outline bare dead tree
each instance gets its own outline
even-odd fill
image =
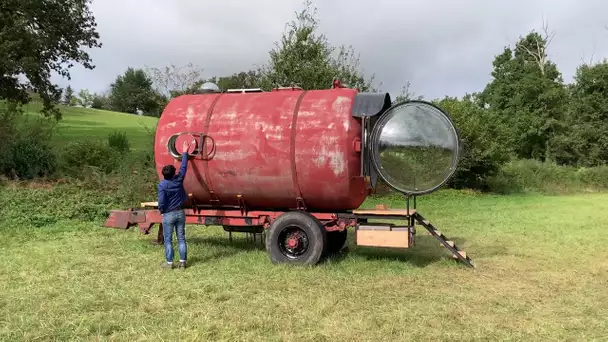
[[[547,52],[548,48],[555,36],[555,32],[549,30],[548,21],[547,23],[543,18],[543,22],[541,32],[538,37],[535,38],[535,42],[534,46],[530,48],[522,44],[521,47],[526,53],[532,57],[538,66],[540,70],[542,75],[545,75],[545,67],[547,63],[547,59],[548,57]]]
[[[594,64],[594,60],[595,52],[592,52],[590,57],[588,61],[586,61],[583,55],[580,59],[582,64],[590,66]]]
[[[147,67],[145,69],[147,74],[152,80],[154,89],[162,94],[169,96],[173,91],[183,92],[202,80],[203,69],[191,63],[181,66],[171,65],[163,68]]]
[[[422,100],[424,96],[419,96],[414,93],[416,92],[411,91],[411,82],[407,81],[405,85],[403,85],[400,93],[395,98],[393,102],[393,104],[399,103],[411,100]]]

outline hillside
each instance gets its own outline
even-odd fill
[[[59,106],[63,116],[57,125],[54,140],[58,145],[66,141],[77,139],[107,139],[108,134],[115,131],[121,131],[126,133],[132,148],[136,150],[144,148],[153,143],[153,133],[156,127],[158,119],[153,117],[142,116],[96,109],[65,106]],[[40,117],[39,113],[42,108],[41,103],[32,103],[25,107],[29,117]]]

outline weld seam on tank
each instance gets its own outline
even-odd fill
[[[290,137],[290,148],[291,170],[294,190],[298,197],[302,198],[302,193],[298,182],[295,151],[296,149],[295,143],[296,143],[297,124],[297,120],[300,107],[304,97],[308,91],[303,91],[298,98],[293,112],[291,128]]]
[[[208,162],[209,164],[209,159],[203,159],[203,169],[205,181],[201,182],[209,193],[211,201],[219,201],[213,190],[213,186],[210,177],[209,167]],[[220,98],[222,97],[223,93],[219,93],[213,101],[207,113],[203,130],[203,136],[208,135],[209,131],[210,123],[212,114],[215,107]],[[206,146],[207,145],[203,144],[204,147],[202,152],[206,154]]]

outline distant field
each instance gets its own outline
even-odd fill
[[[107,139],[108,134],[114,131],[124,131],[128,136],[131,144],[134,149],[140,149],[153,144],[153,136],[150,134],[155,130],[157,122],[157,118],[86,108],[59,106],[63,114],[63,119],[58,123],[55,139],[57,145],[75,139]],[[38,115],[42,105],[37,103],[32,103],[26,107],[28,114],[34,115]]]
[[[345,256],[311,268],[273,266],[262,247],[249,244],[238,234],[232,244],[219,227],[192,226],[188,229],[190,268],[184,271],[159,269],[164,249],[150,244],[153,235],[141,235],[137,230],[123,231],[100,227],[101,218],[92,222],[65,219],[90,215],[98,210],[112,207],[112,197],[90,201],[96,195],[55,189],[38,190],[10,188],[0,192],[0,206],[6,209],[0,220],[3,260],[0,275],[0,340],[92,340],[239,341],[434,341],[513,340],[517,341],[596,340],[608,337],[608,265],[607,194],[564,196],[506,196],[470,195],[448,190],[419,199],[420,212],[466,250],[479,267],[473,270],[454,263],[436,241],[420,228],[416,248],[392,251],[354,247],[352,232],[349,237],[351,252]],[[393,208],[404,203],[392,201]],[[365,206],[375,205],[372,199]]]

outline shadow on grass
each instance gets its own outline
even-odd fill
[[[233,241],[229,241],[228,237],[224,238],[214,237],[203,238],[199,237],[194,237],[187,240],[188,245],[205,245],[220,249],[204,257],[198,256],[194,256],[190,258],[189,263],[191,265],[198,263],[205,263],[215,259],[228,258],[243,252],[266,250],[259,237],[257,237],[255,244],[252,241],[242,237],[233,237]]]
[[[348,244],[343,250],[334,255],[329,257],[325,262],[339,262],[347,258],[348,255],[359,257],[372,261],[396,261],[405,263],[416,267],[423,268],[438,262],[452,259],[449,251],[445,248],[439,246],[439,241],[435,238],[431,236],[416,236],[416,246],[406,249],[357,246],[353,240],[349,239]],[[453,239],[458,247],[465,243],[465,239]]]
[[[446,248],[440,247],[439,241],[435,238],[431,236],[416,236],[416,246],[408,249],[397,249],[356,246],[355,242],[349,238],[347,243],[342,250],[321,260],[320,264],[333,263],[338,263],[344,261],[350,256],[358,257],[373,261],[395,261],[402,262],[417,267],[423,268],[438,262],[452,259],[450,253]],[[252,251],[265,251],[265,246],[258,235],[255,243],[250,239],[238,235],[233,237],[233,241],[229,241],[228,237],[223,238],[219,237],[211,237],[207,238],[197,237],[189,238],[188,245],[207,245],[215,248],[219,248],[219,250],[204,257],[191,257],[190,264],[204,262],[220,258],[227,258],[243,252]],[[466,241],[463,239],[457,238],[453,239],[457,246],[462,246]]]

